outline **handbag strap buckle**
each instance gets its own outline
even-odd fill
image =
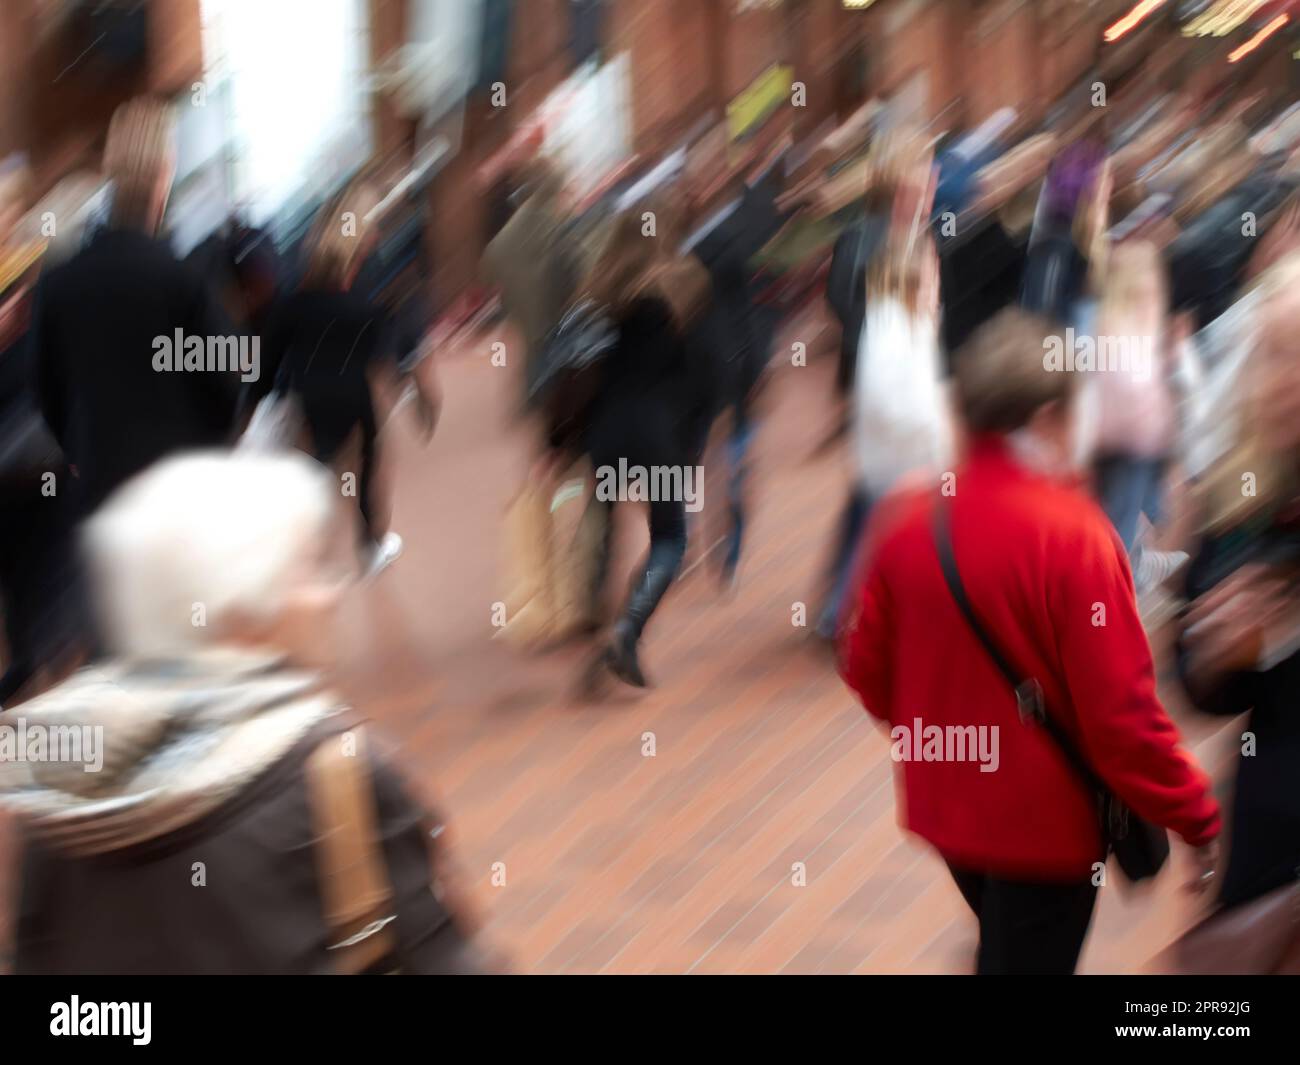
[[[1041,686],[1037,679],[1031,677],[1021,682],[1015,689],[1016,702],[1021,723],[1041,722],[1046,719],[1045,701]]]

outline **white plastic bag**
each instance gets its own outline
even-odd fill
[[[899,300],[889,297],[870,300],[865,316],[860,349],[864,358],[857,374],[855,432],[859,471],[864,485],[873,498],[886,492],[902,477],[927,470],[938,475],[951,459],[952,429],[945,390],[941,381],[937,334],[934,320],[927,315],[910,312]]]

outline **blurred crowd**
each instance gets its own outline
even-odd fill
[[[1289,775],[1300,768],[1300,380],[1292,354],[1300,316],[1300,111],[1227,90],[1210,100],[1117,85],[1075,88],[1038,124],[1006,108],[970,129],[924,119],[903,95],[872,101],[813,144],[784,139],[734,167],[716,129],[582,197],[553,158],[513,164],[482,280],[523,345],[511,406],[531,445],[508,516],[504,638],[525,648],[589,642],[577,692],[594,699],[611,685],[650,686],[643,639],[692,550],[709,559],[723,592],[741,578],[752,498],[763,489],[752,459],[788,323],[825,311],[835,340],[793,357],[836,360],[832,396],[807,419],[848,467],[815,624],[846,682],[896,745],[903,825],[937,849],[980,925],[979,972],[1073,972],[1104,875],[1145,880],[1166,863],[1169,831],[1194,848],[1197,887],[1214,891],[1220,909],[1179,943],[1175,965],[1275,971],[1297,962],[1288,910],[1300,877],[1300,802]],[[0,172],[0,459],[5,719],[103,736],[99,770],[57,760],[0,759],[0,795],[24,826],[15,965],[21,972],[488,971],[500,965],[476,950],[435,819],[331,686],[330,616],[342,586],[397,561],[380,427],[409,401],[428,440],[439,416],[430,315],[411,291],[393,292],[380,248],[387,182],[367,169],[322,205],[300,247],[289,249],[235,217],[181,262],[160,237],[175,164],[167,109],[138,98],[113,117],[100,175],[74,173],[34,204],[20,159]],[[1248,716],[1229,818],[1161,705],[1148,633],[1173,632],[1176,679],[1197,712]],[[647,524],[649,547],[620,603],[609,602],[612,531],[624,512]],[[663,470],[673,491],[601,491],[608,470]],[[943,743],[993,729],[996,773]],[[723,492],[697,515],[689,474],[720,467]],[[193,893],[195,840],[209,862],[240,871]],[[254,357],[213,366],[213,338]]]

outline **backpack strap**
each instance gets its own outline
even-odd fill
[[[328,738],[313,751],[306,762],[306,781],[317,839],[315,853],[323,910],[338,974],[357,974],[373,971],[379,963],[394,956],[396,949],[393,903],[393,892],[379,839],[377,810],[367,751],[365,730],[359,727]]]

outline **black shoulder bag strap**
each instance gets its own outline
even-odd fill
[[[942,499],[935,508],[933,531],[939,561],[946,583],[962,615],[990,658],[1013,690],[1022,723],[1036,722],[1046,731],[1090,790],[1104,800],[1109,791],[1089,765],[1068,734],[1047,712],[1042,689],[1037,678],[1022,678],[978,620],[965,589],[953,552],[948,504]]]
[[[1048,714],[1041,686],[1036,678],[1022,678],[977,618],[962,581],[954,556],[951,537],[949,505],[942,499],[936,508],[934,520],[934,536],[939,562],[949,590],[970,628],[1014,692],[1022,722],[1036,721],[1051,738],[1080,779],[1096,797],[1098,821],[1105,850],[1113,853],[1123,873],[1133,882],[1155,876],[1169,857],[1169,843],[1165,830],[1138,817],[1105,785],[1061,725]]]

